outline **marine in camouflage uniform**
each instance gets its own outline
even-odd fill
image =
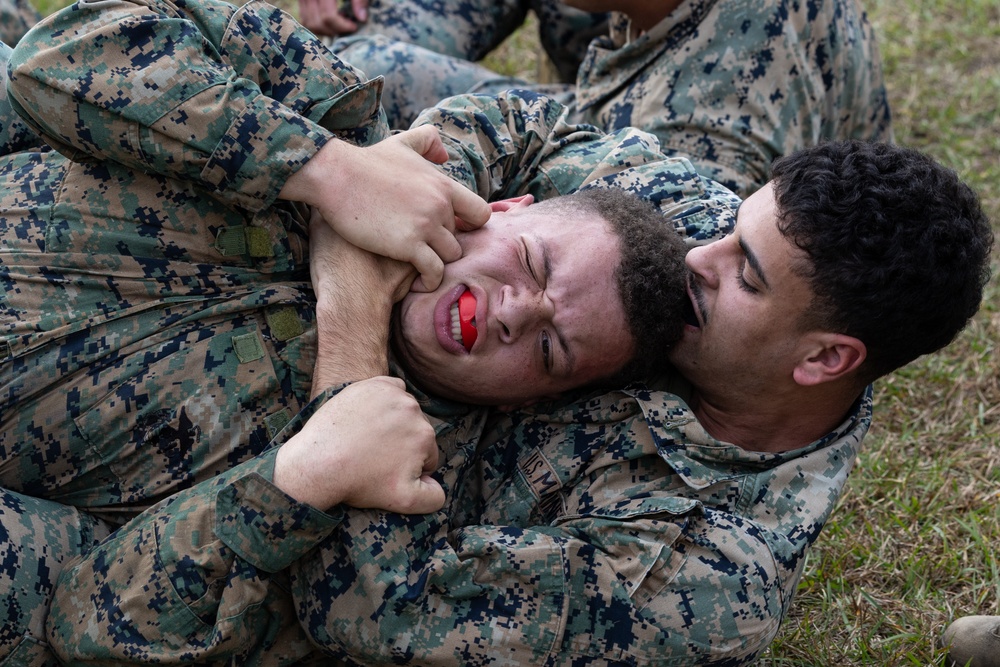
[[[769,181],[770,163],[777,157],[828,139],[892,140],[891,118],[874,34],[858,0],[803,2],[795,0],[686,0],[658,24],[640,35],[633,34],[628,16],[614,11],[611,16],[609,34],[593,41],[577,74],[576,85],[561,90],[558,98],[570,107],[572,122],[589,123],[609,132],[631,125],[657,135],[665,154],[689,157],[701,173],[746,196]],[[534,87],[530,83],[499,76],[478,65],[397,40],[398,30],[390,26],[383,35],[342,38],[333,43],[335,52],[371,76],[385,75],[387,93],[383,101],[393,127],[406,127],[420,110],[447,96],[468,92],[494,93],[513,86]],[[436,26],[433,30],[469,30],[461,19],[427,12],[413,16]],[[418,33],[425,24],[412,23],[408,29]]]
[[[15,45],[28,29],[40,20],[40,14],[28,0],[0,0],[0,41],[9,46]]]
[[[2,411],[3,485],[80,507],[115,522],[167,496],[63,573],[47,630],[65,659],[214,661],[233,664],[329,664],[329,655],[361,662],[561,664],[620,661],[737,664],[750,661],[768,644],[787,610],[805,557],[838,497],[870,419],[870,395],[864,395],[839,429],[800,450],[779,454],[752,453],[708,437],[682,399],[687,390],[678,379],[677,394],[638,388],[505,414],[419,397],[437,429],[448,501],[442,512],[414,517],[336,507],[330,514],[294,502],[270,484],[275,448],[267,449],[268,436],[293,414],[273,444],[281,444],[336,388],[305,406],[314,337],[302,210],[274,201],[281,182],[335,132],[363,144],[385,135],[375,82],[364,84],[279,11],[256,2],[238,10],[225,4],[80,4],[50,19],[51,32],[15,52],[16,98],[51,142],[77,157],[73,162],[51,151],[10,154],[0,166],[4,178]],[[441,128],[450,151],[449,172],[485,197],[531,193],[542,199],[582,187],[623,186],[652,200],[692,242],[713,238],[731,226],[739,199],[697,174],[686,159],[661,160],[649,135],[630,129],[608,136],[568,123],[560,105],[534,95],[510,93],[498,98],[458,98],[421,118]],[[83,521],[66,505],[38,503],[39,520],[14,492],[4,497],[5,550],[16,564],[2,572],[8,601],[27,591],[43,604],[48,589],[25,582],[37,569],[40,554],[18,546],[27,535],[51,550],[51,570],[101,537],[106,526],[34,532],[49,517]],[[23,604],[11,621],[21,641],[7,663],[52,661]]]
[[[416,45],[435,52],[468,61],[479,61],[499,45],[524,23],[529,11],[534,12],[538,20],[539,41],[562,81],[572,82],[591,40],[607,31],[607,14],[583,12],[555,0],[406,0],[371,0],[366,21],[360,25],[356,35],[379,35]]]

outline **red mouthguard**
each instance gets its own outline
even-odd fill
[[[473,294],[467,289],[459,298],[458,302],[460,327],[464,347],[469,352],[476,341],[478,335],[478,331],[473,321],[475,318],[477,301]]]

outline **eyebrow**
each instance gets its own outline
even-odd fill
[[[557,339],[566,359],[566,376],[572,375],[572,371],[575,366],[575,358],[560,330],[553,324],[553,329]],[[547,245],[542,238],[535,236],[536,243],[541,250],[542,256],[544,283],[547,287],[551,274],[551,256]]]
[[[770,290],[770,286],[762,269],[762,267],[757,257],[743,238],[741,237],[738,241],[739,245],[743,252],[750,267],[757,275],[764,286],[766,288]]]

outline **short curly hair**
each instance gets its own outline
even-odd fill
[[[662,374],[669,368],[668,351],[683,333],[682,307],[687,298],[685,256],[688,248],[673,227],[652,204],[632,193],[613,187],[590,187],[571,194],[547,200],[538,204],[562,210],[596,214],[607,222],[619,240],[621,258],[615,276],[617,286],[635,348],[632,359],[622,368],[598,384],[625,383]]]
[[[975,192],[954,173],[918,151],[891,144],[848,141],[822,144],[776,160],[773,166],[773,186],[781,233],[806,253],[809,259],[796,270],[809,281],[814,297],[803,324],[856,337],[867,347],[867,358],[860,370],[860,379],[867,383],[951,342],[978,310],[990,274],[989,263],[994,233]]]

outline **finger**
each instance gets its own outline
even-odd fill
[[[395,136],[410,148],[422,156],[426,160],[440,164],[448,160],[448,155],[441,140],[438,130],[429,124],[405,131]]]
[[[454,216],[454,226],[453,230],[458,231],[465,232],[474,231],[477,227],[468,223],[457,216]]]
[[[318,22],[318,14],[316,4],[318,0],[299,0],[298,6],[299,8],[299,19],[300,23],[314,32]]]
[[[354,15],[358,20],[363,22],[367,20],[368,16],[368,0],[352,0],[351,6]]]
[[[440,484],[435,480],[429,476],[424,475],[417,482],[417,498],[413,505],[413,513],[417,513],[424,514],[434,512],[440,509],[444,506],[446,499],[444,491]]]
[[[446,229],[439,227],[433,234],[429,242],[435,253],[446,263],[452,262],[462,257],[463,252],[461,246],[458,241],[452,233]]]
[[[455,182],[452,189],[452,204],[457,221],[456,225],[458,229],[465,231],[471,231],[483,226],[489,219],[492,213],[488,203],[475,193],[467,189],[459,183]]]
[[[434,430],[426,416],[421,411],[421,416],[427,424],[428,432],[426,447],[426,453],[422,470],[423,476],[427,476],[433,472],[438,468],[440,455],[440,451],[437,445]]]
[[[425,244],[422,244],[415,249],[411,262],[420,274],[420,278],[424,287],[429,291],[435,290],[440,284],[443,278],[444,262],[430,246]]]
[[[457,231],[470,232],[482,227],[489,221],[489,215],[485,221],[474,224],[455,215],[455,227]]]
[[[434,290],[428,288],[424,283],[421,277],[418,275],[410,286],[410,291],[413,292],[426,293]]]
[[[323,26],[324,34],[332,36],[337,36],[356,32],[358,28],[358,24],[344,16],[338,13],[334,14],[328,14],[323,17]]]

